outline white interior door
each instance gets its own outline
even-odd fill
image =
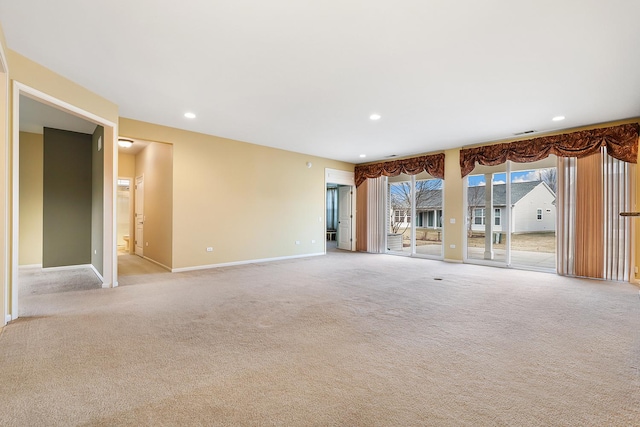
[[[144,228],[144,176],[136,177],[135,194],[135,255],[143,256],[143,244],[144,240],[143,236]]]
[[[338,249],[351,250],[352,236],[352,187],[348,186],[338,186],[338,193]]]

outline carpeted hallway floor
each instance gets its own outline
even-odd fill
[[[638,288],[629,284],[565,278],[554,275],[370,254],[331,252],[325,256],[184,273],[121,276],[119,288],[21,294],[21,318],[5,327],[0,338],[0,426],[55,425],[276,425],[395,426],[424,425],[448,426],[537,425],[640,425],[640,302]]]

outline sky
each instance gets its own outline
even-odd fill
[[[536,170],[530,170],[528,171],[520,171],[511,173],[512,178],[511,183],[535,181],[541,180]],[[472,175],[468,177],[468,186],[482,186],[486,185],[485,179],[485,175]],[[504,184],[506,181],[506,173],[498,173],[493,175],[493,184]]]

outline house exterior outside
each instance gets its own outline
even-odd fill
[[[556,198],[555,194],[547,184],[541,181],[528,181],[530,182],[511,183],[511,195],[512,217],[510,228],[511,233],[555,232],[556,207],[555,202]],[[467,202],[472,231],[481,233],[485,231],[485,222],[487,218],[485,203],[485,186],[469,187]],[[506,195],[506,184],[498,184],[493,186],[493,199],[492,230],[498,232],[505,232],[504,223],[507,214]]]
[[[541,181],[531,181],[527,182],[511,183],[511,194],[512,214],[511,233],[555,232],[556,207],[555,203],[556,197],[552,189],[545,183]],[[416,207],[416,225],[417,229],[438,230],[442,228],[443,209],[442,208],[442,190],[426,190],[426,194]],[[479,233],[485,233],[485,222],[487,218],[485,203],[485,186],[468,187],[467,199],[468,217],[471,222],[471,231]],[[493,214],[490,218],[493,222],[492,229],[496,232],[507,232],[503,227],[507,213],[505,184],[495,184],[493,188]],[[392,222],[400,224],[402,229],[410,226],[410,209],[400,209],[390,212],[393,216]]]

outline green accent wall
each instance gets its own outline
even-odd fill
[[[54,129],[44,128],[44,151],[43,164],[44,168],[43,199],[43,267],[51,267],[90,264],[92,260],[92,249],[91,245],[92,231],[92,135]]]
[[[104,128],[98,125],[92,136],[92,210],[91,233],[91,244],[92,248],[91,255],[91,263],[102,276],[103,272],[103,251],[104,198]]]

